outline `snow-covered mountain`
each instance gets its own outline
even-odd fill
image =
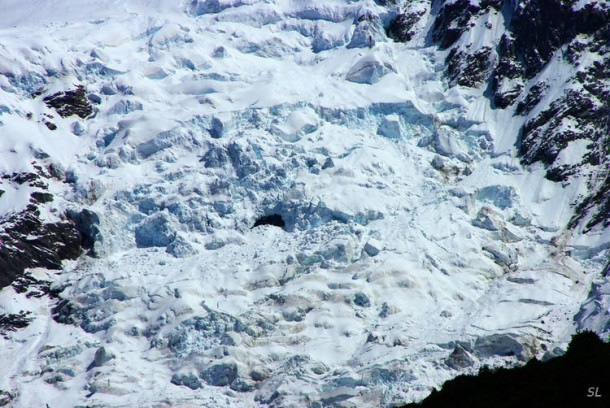
[[[388,406],[421,399],[447,379],[485,365],[514,365],[531,358],[556,356],[579,327],[609,334],[610,309],[608,140],[610,133],[610,5],[608,1],[511,0],[357,1],[256,0],[0,1],[0,329],[1,333],[0,404],[20,407],[125,406],[293,407]]]

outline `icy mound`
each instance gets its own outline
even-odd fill
[[[85,2],[86,11],[51,10],[40,1],[27,24],[25,6],[1,18],[0,45],[0,169],[4,175],[30,171],[39,160],[58,171],[48,185],[53,198],[38,215],[48,224],[67,222],[80,234],[83,256],[63,263],[61,273],[31,268],[29,286],[20,281],[0,291],[0,311],[10,317],[26,311],[29,325],[7,335],[1,355],[7,369],[0,386],[16,405],[183,406],[384,406],[419,399],[448,378],[484,365],[515,363],[564,345],[574,330],[573,317],[587,297],[591,282],[602,266],[607,234],[579,235],[565,228],[574,213],[571,204],[586,190],[582,185],[550,181],[543,166],[523,167],[514,148],[524,118],[493,108],[482,87],[467,88],[443,76],[443,60],[448,54],[425,41],[430,29],[440,32],[427,4],[394,5],[367,1],[204,1],[182,2]],[[0,181],[0,215],[13,216],[24,209],[34,188],[6,177]],[[386,30],[399,14],[406,25],[402,44],[387,37]]]

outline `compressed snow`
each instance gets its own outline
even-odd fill
[[[439,69],[446,56],[418,38],[405,45],[386,40],[380,27],[385,9],[369,1],[152,1],[18,2],[0,0],[0,171],[4,174],[34,170],[33,162],[61,164],[67,180],[48,180],[55,199],[41,214],[51,220],[68,208],[88,208],[100,216],[100,237],[94,248],[99,257],[66,262],[60,274],[34,270],[71,303],[74,324],[57,324],[50,312],[58,300],[29,297],[8,287],[0,291],[0,313],[31,312],[32,325],[1,339],[0,360],[5,368],[0,388],[14,393],[17,406],[263,406],[298,406],[344,400],[357,406],[384,406],[419,399],[459,372],[475,371],[483,364],[501,364],[534,355],[565,342],[575,329],[572,318],[584,300],[607,252],[608,234],[600,230],[584,236],[563,229],[573,214],[572,203],[587,187],[576,183],[564,185],[546,180],[542,166],[521,167],[514,148],[524,118],[491,107],[482,90],[448,89]],[[42,102],[43,96],[83,84],[95,111],[89,119],[62,118]],[[34,186],[1,180],[0,217],[24,209]],[[467,346],[472,365],[457,370],[444,363],[458,343]],[[560,156],[561,163],[575,163],[585,150],[576,140]],[[262,216],[280,216],[284,226],[254,225]],[[476,40],[491,45],[503,35],[500,28]],[[50,131],[46,119],[58,127]]]

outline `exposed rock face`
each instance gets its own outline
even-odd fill
[[[434,24],[432,31],[432,38],[434,42],[438,44],[441,49],[446,49],[453,45],[470,26],[471,20],[482,11],[484,5],[498,7],[500,2],[498,1],[485,1],[481,6],[474,4],[469,0],[463,0],[451,1],[443,1],[444,4],[437,15]]]
[[[534,84],[530,89],[525,98],[520,101],[516,109],[516,113],[520,115],[525,115],[529,114],[542,99],[547,88],[548,88],[548,85],[545,81]]]
[[[31,209],[3,221],[3,231],[0,235],[4,244],[0,251],[0,269],[4,272],[0,276],[0,286],[4,287],[11,283],[25,268],[38,267],[43,267],[51,269],[61,269],[61,259],[75,259],[80,253],[80,237],[73,224],[69,222],[50,224],[43,224],[38,217],[38,211]]]
[[[493,68],[494,61],[491,47],[482,47],[472,54],[470,54],[460,51],[456,48],[452,50],[450,54],[447,58],[448,65],[447,72],[451,84],[456,84],[467,87],[475,88],[480,86],[485,82]]]
[[[28,326],[31,320],[28,316],[29,312],[22,311],[17,314],[0,314],[0,335],[7,337],[8,332],[9,333]]]
[[[57,166],[49,165],[49,173],[40,165],[34,164],[35,172],[26,172],[1,175],[2,178],[22,187],[33,189],[29,198],[29,204],[22,211],[8,213],[0,219],[0,288],[10,285],[18,278],[24,278],[23,273],[26,268],[40,267],[57,270],[61,269],[62,259],[76,259],[81,253],[81,235],[78,228],[68,215],[63,221],[53,223],[44,221],[41,217],[41,208],[47,203],[52,202],[54,198],[52,194],[48,192],[48,180],[55,175]],[[20,282],[24,292],[29,284],[38,282],[32,278]]]
[[[2,243],[0,250],[0,288],[10,285],[16,278],[22,274],[25,268],[40,267],[51,269],[61,269],[61,263],[63,259],[74,259],[80,255],[80,235],[72,222],[44,223],[39,219],[40,213],[34,205],[30,205],[25,211],[10,216],[0,221],[0,239]]]
[[[407,42],[411,40],[415,34],[415,26],[421,19],[425,12],[425,10],[419,10],[410,12],[400,13],[392,19],[387,29],[387,36],[395,40],[402,42]]]
[[[13,393],[9,391],[4,390],[0,390],[0,406],[5,406],[9,404],[14,399],[16,395]]]
[[[588,213],[593,212],[592,216],[585,226],[587,231],[589,230],[597,225],[602,225],[605,229],[610,223],[610,178],[605,178],[603,182],[597,185],[597,192],[594,194],[585,198],[578,206],[574,216],[570,222],[569,226],[573,228],[577,225],[580,220]],[[603,166],[607,166],[607,161],[606,159]]]
[[[523,127],[519,152],[525,164],[541,162],[547,166],[547,179],[558,182],[565,182],[590,168],[588,186],[594,193],[586,197],[580,202],[569,227],[574,227],[585,217],[590,214],[584,230],[588,230],[599,224],[608,227],[610,218],[608,195],[610,188],[605,177],[599,177],[598,172],[606,173],[608,164],[608,139],[610,132],[610,92],[605,84],[610,76],[610,46],[607,40],[610,35],[610,11],[592,3],[577,11],[567,9],[564,2],[540,2],[540,13],[547,13],[557,20],[557,25],[550,24],[535,28],[538,35],[545,39],[536,50],[524,49],[523,60],[527,63],[524,68],[526,78],[537,74],[551,57],[545,57],[561,47],[565,48],[564,55],[575,74],[569,80],[571,87],[549,104],[539,107]],[[533,86],[516,109],[526,115],[545,92],[547,84],[533,79]],[[575,143],[586,144],[585,154],[571,162],[563,163],[557,159],[561,153]],[[587,63],[582,56],[592,53],[599,55],[601,60]],[[525,36],[527,31],[523,25],[516,24],[516,31]],[[524,12],[523,19],[532,20],[531,13]],[[533,54],[541,55],[538,60],[534,59]],[[544,12],[544,6],[554,10]],[[534,46],[530,41],[528,47]]]
[[[609,226],[610,184],[596,174],[607,167],[607,141],[610,130],[610,92],[605,84],[610,75],[610,47],[607,40],[610,35],[610,11],[605,3],[592,2],[581,5],[575,1],[541,0],[520,1],[496,0],[473,2],[466,0],[446,0],[437,2],[437,11],[431,31],[431,39],[442,49],[447,49],[447,75],[450,85],[485,89],[495,109],[514,109],[515,113],[525,117],[518,148],[523,163],[528,165],[540,162],[547,168],[546,178],[556,182],[569,182],[575,175],[589,177],[589,187],[593,194],[583,198],[570,225],[573,229],[587,216],[586,231],[600,224]],[[552,63],[557,70],[560,63],[566,64],[565,72],[571,72],[565,80],[569,85],[563,94],[547,95],[547,90],[553,85],[543,72]],[[408,29],[417,21],[415,15],[406,16],[399,14],[389,25],[388,31],[395,40],[409,41]],[[558,161],[558,157],[576,141],[586,145],[585,154],[570,163]],[[473,37],[485,35],[485,29],[493,30],[492,21],[503,21],[504,29],[494,41],[493,36],[475,47],[470,41]],[[597,61],[587,60],[584,55],[600,55]],[[590,168],[584,175],[582,168]]]
[[[550,7],[551,1],[448,0],[295,2],[238,0],[190,0],[187,15],[134,20],[128,39],[107,49],[112,55],[78,45],[73,57],[115,60],[125,74],[90,74],[83,66],[70,71],[103,96],[87,100],[100,105],[95,118],[61,120],[53,136],[85,147],[60,159],[68,168],[56,168],[57,179],[69,179],[74,187],[53,194],[39,187],[31,195],[31,213],[56,199],[56,209],[70,204],[65,239],[102,258],[80,260],[48,283],[21,274],[9,289],[35,302],[34,327],[48,321],[48,299],[30,299],[39,296],[57,297],[47,340],[60,330],[78,340],[80,358],[53,358],[47,344],[37,345],[39,368],[17,371],[26,386],[40,382],[71,388],[84,404],[104,404],[125,393],[123,402],[238,406],[249,403],[276,406],[395,406],[407,398],[416,398],[442,378],[481,364],[527,360],[535,350],[524,339],[528,334],[552,343],[572,323],[558,314],[578,301],[561,302],[583,285],[581,258],[574,258],[574,274],[564,281],[562,265],[556,268],[554,255],[568,252],[554,243],[555,225],[542,225],[546,192],[519,186],[524,174],[545,187],[551,185],[518,165],[511,146],[494,147],[517,137],[516,129],[524,124],[519,149],[524,164],[544,163],[551,181],[568,181],[577,171],[560,160],[572,142],[596,140],[589,162],[602,167],[607,134],[598,119],[605,114],[607,68],[603,58],[589,66],[588,50],[605,47],[601,30],[568,46],[555,33],[543,36],[545,53],[539,56],[520,42],[533,41],[510,24],[525,7]],[[48,96],[45,100],[62,114],[88,118],[82,89]],[[567,103],[557,91],[569,88],[543,72],[560,64],[580,64],[582,92],[573,86]],[[45,254],[64,249],[41,220],[30,232],[17,231],[25,246],[51,234]],[[610,210],[610,180],[606,189],[587,200],[583,212]],[[591,315],[604,320],[607,285],[592,292]],[[12,195],[14,184],[38,182],[30,174],[11,176],[5,195]],[[28,106],[15,102],[15,121],[23,120]],[[439,348],[438,333],[450,340],[461,333],[460,340]],[[18,328],[30,317],[9,314]],[[82,401],[83,376],[91,393]],[[163,383],[158,398],[148,387]],[[100,344],[117,347],[117,359]],[[192,42],[175,43],[188,31]],[[552,323],[543,310],[557,312]],[[134,52],[134,61],[116,58]],[[145,344],[140,351],[124,346]],[[550,263],[538,270],[540,258]]]
[[[532,78],[541,71],[558,49],[574,40],[578,34],[593,34],[604,28],[608,23],[608,11],[593,3],[585,5],[582,9],[573,10],[574,1],[543,0],[523,1],[513,10],[513,1],[482,1],[478,5],[466,0],[445,1],[435,19],[432,37],[442,50],[454,45],[462,35],[472,27],[475,18],[487,13],[502,12],[508,28],[498,44],[499,60],[492,78],[493,100],[497,107],[506,108],[518,99],[524,86],[524,81]],[[473,80],[472,76],[480,75],[483,47],[467,54],[454,48],[448,58],[449,77],[457,83],[464,86],[479,86],[482,82]],[[463,70],[460,75],[456,75],[456,67],[462,65],[471,65],[470,69]],[[457,78],[463,75],[467,78]]]
[[[48,106],[55,109],[61,117],[66,117],[76,115],[82,118],[85,118],[89,116],[93,113],[93,109],[87,98],[85,87],[81,85],[75,89],[57,93],[45,97],[43,100]]]
[[[521,2],[515,11],[510,22],[511,31],[513,32],[516,55],[522,66],[526,78],[531,78],[539,72],[550,59],[555,51],[560,47],[570,42],[579,34],[593,34],[608,24],[608,11],[600,8],[593,1],[578,10],[574,10],[575,1],[545,0],[536,0],[527,2]],[[530,41],[535,37],[537,41]]]

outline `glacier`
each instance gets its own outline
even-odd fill
[[[451,10],[470,10],[460,1],[157,0],[56,2],[0,0],[0,246],[1,259],[13,259],[29,245],[59,256],[51,265],[26,261],[0,292],[0,314],[25,322],[18,330],[1,332],[0,405],[61,407],[94,406],[324,407],[389,406],[420,400],[449,378],[487,366],[511,366],[564,349],[574,331],[585,328],[608,334],[608,224],[590,221],[603,212],[602,193],[607,169],[589,161],[578,174],[560,166],[579,166],[592,148],[583,136],[550,146],[558,162],[536,161],[547,140],[531,137],[532,145],[523,145],[524,128],[539,136],[538,118],[569,91],[580,89],[571,81],[575,68],[563,57],[568,46],[552,51],[535,76],[502,76],[487,60],[510,65],[508,57],[494,54],[507,37],[507,18],[526,9],[528,1],[508,1],[488,10],[478,1],[467,2],[475,12],[462,22]],[[597,66],[601,53],[582,54],[579,69]],[[395,21],[410,25],[399,41],[388,36]],[[577,129],[576,120],[561,113],[560,131]],[[56,249],[43,235],[55,230],[64,239]],[[282,226],[254,224],[266,217],[281,219]],[[27,216],[36,218],[31,229],[16,227]],[[75,233],[80,237],[81,254],[73,252]],[[562,176],[547,176],[555,164]]]

